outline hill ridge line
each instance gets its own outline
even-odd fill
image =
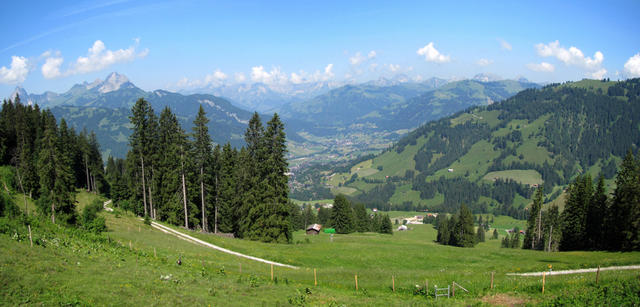
[[[252,256],[229,250],[207,242],[201,240],[191,236],[170,228],[152,221],[151,226],[164,232],[176,236],[181,239],[193,242],[191,243],[202,245],[222,252],[256,261],[274,265],[277,266],[290,268],[294,269],[298,269],[299,267],[291,265],[276,262]]]
[[[579,269],[571,270],[551,271],[537,272],[519,273],[508,273],[505,275],[514,276],[542,276],[544,272],[546,276],[552,275],[556,275],[577,274],[582,273],[597,272],[598,268],[591,268],[587,269]],[[627,270],[640,269],[640,265],[630,265],[628,266],[617,266],[605,267],[599,268],[600,271],[617,270]]]

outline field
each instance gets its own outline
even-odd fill
[[[493,303],[501,299],[533,304],[566,298],[566,292],[590,296],[604,286],[617,287],[621,284],[638,288],[637,271],[601,272],[600,286],[596,286],[594,274],[554,276],[547,279],[545,294],[541,294],[541,281],[539,277],[513,277],[505,274],[515,272],[543,271],[551,264],[555,270],[617,265],[638,264],[640,253],[578,252],[549,253],[516,249],[502,249],[499,240],[489,240],[469,249],[438,245],[434,241],[436,232],[431,225],[410,225],[411,230],[387,235],[370,233],[330,236],[326,234],[307,236],[302,231],[294,232],[293,244],[271,244],[219,237],[174,227],[213,244],[250,255],[297,266],[299,270],[275,267],[273,282],[269,265],[231,256],[178,239],[143,224],[139,218],[125,213],[101,213],[106,217],[109,231],[99,236],[101,243],[72,236],[54,226],[34,227],[34,232],[53,231],[58,238],[50,238],[47,246],[30,247],[23,229],[16,229],[17,236],[0,234],[0,278],[2,301],[9,305],[42,303],[46,305],[69,304],[109,305],[138,304],[181,305],[189,304],[260,305],[372,305],[391,306],[422,305],[433,301],[433,285],[449,285],[454,281],[471,292],[456,291],[456,298],[446,302],[459,305]],[[510,228],[515,220],[496,216],[494,223],[499,228]],[[414,290],[428,282],[431,296],[427,297]],[[80,192],[79,201],[89,201],[96,196]],[[412,216],[418,213],[390,212],[393,217]],[[495,272],[494,289],[490,289],[490,272]],[[314,286],[314,269],[316,269],[318,286]],[[355,290],[356,273],[359,289]],[[396,291],[392,290],[392,275]],[[175,264],[179,258],[183,265]]]

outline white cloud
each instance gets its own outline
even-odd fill
[[[272,85],[270,84],[287,84],[288,80],[287,76],[277,67],[272,68],[271,71],[266,71],[263,66],[256,66],[252,68],[251,75],[251,81],[261,83]]]
[[[359,52],[355,52],[357,53],[353,56],[349,58],[349,61],[351,65],[357,66],[359,65],[367,59]]]
[[[29,72],[29,67],[28,69],[29,62],[27,58],[19,56],[12,56],[10,68],[6,68],[5,66],[0,67],[0,83],[9,84],[23,83]]]
[[[498,39],[498,40],[500,44],[502,49],[510,51],[512,50],[512,45],[503,39]]]
[[[246,77],[244,73],[235,73],[234,76],[235,81],[239,83],[246,81]]]
[[[603,79],[607,72],[607,70],[603,68],[589,74],[589,76],[593,79]]]
[[[624,69],[625,73],[632,77],[640,77],[640,53],[637,53],[637,54],[629,58],[627,62],[624,65]]]
[[[323,71],[317,70],[312,74],[308,73],[301,69],[298,73],[290,73],[290,83],[297,84],[309,82],[317,82],[330,80],[334,77],[333,68],[333,64],[330,63],[325,67]]]
[[[370,72],[374,72],[377,71],[378,64],[376,63],[371,63],[369,66],[369,70]]]
[[[217,69],[211,74],[206,75],[204,81],[204,85],[212,84],[215,85],[220,85],[225,82],[228,77],[228,76],[219,69]]]
[[[531,63],[526,65],[528,69],[538,72],[553,72],[555,69],[554,65],[551,64],[546,62],[542,62],[539,64]]]
[[[591,70],[598,70],[604,59],[603,55],[600,51],[596,51],[593,58],[585,57],[581,50],[572,46],[568,49],[565,48],[559,45],[559,40],[553,41],[546,45],[542,43],[535,45],[538,55],[545,57],[555,57],[559,60],[567,65],[577,66]]]
[[[374,59],[377,55],[376,51],[375,50],[371,50],[368,54],[368,59]]]
[[[41,70],[43,77],[47,79],[52,79],[61,76],[60,68],[63,62],[63,58],[59,56],[55,56],[51,57],[49,52],[44,64],[42,65]]]
[[[476,63],[477,65],[482,66],[487,66],[493,63],[493,61],[488,59],[483,58],[479,59]]]
[[[137,58],[142,58],[148,55],[149,50],[147,49],[137,53],[136,49],[138,43],[126,49],[121,49],[113,51],[106,49],[105,45],[101,40],[97,40],[88,51],[88,55],[79,57],[76,61],[66,73],[67,75],[87,73],[102,70],[112,65],[119,63],[132,61]]]
[[[303,83],[305,80],[305,79],[302,75],[302,73],[299,75],[295,73],[291,73],[291,77],[290,79],[292,83],[297,84]]]
[[[442,63],[449,62],[450,60],[450,56],[442,54],[435,48],[433,42],[430,42],[422,48],[421,48],[417,50],[417,54],[420,55],[424,56],[426,61],[431,62]]]
[[[400,66],[399,64],[393,65],[395,64],[388,64],[387,66],[389,70],[393,73],[395,73],[399,71],[400,70]]]

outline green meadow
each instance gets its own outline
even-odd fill
[[[567,295],[580,302],[618,293],[615,297],[637,302],[638,296],[627,297],[625,293],[639,289],[638,271],[603,271],[597,286],[594,273],[554,276],[546,278],[545,293],[541,293],[541,277],[513,277],[506,274],[547,270],[549,265],[558,270],[638,264],[640,253],[582,252],[549,253],[500,247],[500,240],[488,240],[470,249],[435,244],[436,230],[429,224],[409,225],[410,230],[387,235],[370,233],[306,235],[302,230],[295,232],[292,244],[270,244],[222,237],[171,227],[216,245],[249,255],[296,266],[298,270],[275,266],[272,281],[270,265],[226,254],[182,240],[144,224],[138,217],[117,210],[113,213],[104,212],[109,230],[99,236],[50,224],[45,221],[32,223],[36,245],[30,248],[26,227],[18,221],[0,223],[2,231],[0,238],[0,277],[2,304],[16,305],[41,303],[45,305],[121,305],[128,304],[177,305],[268,305],[352,306],[361,305],[397,306],[434,304],[433,286],[445,287],[454,281],[470,291],[456,290],[456,298],[437,302],[456,305],[475,305],[507,303],[532,304],[567,302]],[[521,222],[507,217],[496,216],[493,225],[501,229],[521,226]],[[97,196],[81,191],[77,197],[79,208]],[[391,216],[398,218],[420,214],[411,212],[390,212]],[[492,271],[494,275],[494,289],[490,288]],[[424,287],[427,282],[429,292],[427,296]],[[358,290],[354,287],[357,274]],[[485,235],[491,237],[492,230]]]

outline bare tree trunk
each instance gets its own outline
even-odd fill
[[[204,232],[208,232],[208,229],[205,204],[204,193],[204,175],[203,166],[201,166],[200,171],[201,201],[202,221],[202,231]]]
[[[16,172],[21,190],[23,194],[24,203],[25,207],[25,212],[27,216],[28,214],[28,208],[27,204],[26,195],[22,182],[22,178],[20,174],[19,167],[16,167]]]
[[[52,223],[55,224],[55,204],[52,200],[51,206],[52,212]]]
[[[86,154],[84,157],[85,165],[85,169],[87,184],[87,192],[91,191],[90,190],[90,183],[88,167]]]
[[[188,228],[188,213],[186,193],[186,187],[184,169],[184,155],[185,154],[181,153],[181,172],[182,182],[183,200],[185,219],[185,228]]]
[[[146,192],[145,179],[144,164],[144,160],[142,155],[139,157],[141,158],[142,176],[142,191],[143,197],[144,213],[146,217],[148,215],[146,199]]]
[[[538,225],[537,242],[539,245],[541,241],[542,243],[542,231],[541,226],[542,222],[541,217],[542,207],[541,207],[538,214]]]
[[[214,226],[214,233],[217,233],[218,231],[218,213],[219,197],[218,199],[219,193],[218,178],[218,174],[216,174],[215,179],[216,194],[215,199],[215,207]]]
[[[150,218],[155,220],[154,210],[152,194],[152,190],[151,185],[148,186],[149,194],[149,202]]]
[[[548,252],[552,252],[551,251],[552,235],[553,227],[551,224],[550,229],[549,237],[548,248]]]

